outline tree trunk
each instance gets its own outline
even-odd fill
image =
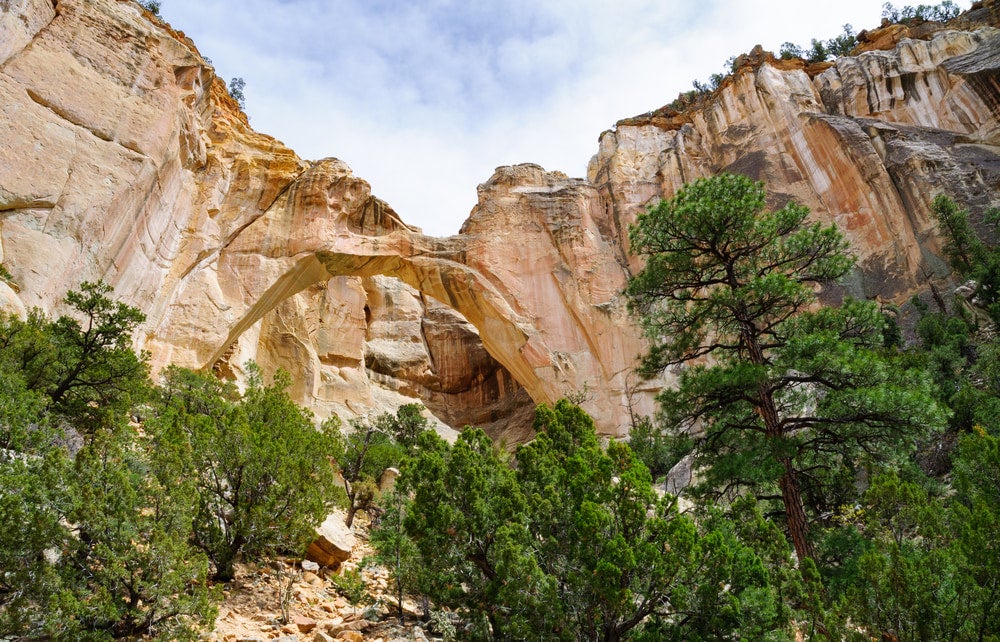
[[[786,456],[778,460],[785,471],[779,480],[789,533],[798,558],[800,562],[807,557],[814,558],[814,552],[809,541],[809,526],[805,511],[798,480],[791,458]],[[758,410],[763,421],[767,438],[772,439],[782,436],[782,428],[772,392],[766,383],[761,383],[758,392],[759,405]]]
[[[809,528],[800,491],[798,480],[792,465],[791,459],[786,457],[781,460],[785,470],[779,482],[782,491],[782,495],[789,531],[797,556],[800,562],[808,557],[813,558],[814,552],[809,539]]]
[[[403,586],[401,578],[401,562],[398,552],[397,554],[396,574],[397,596],[397,612],[398,620],[400,625],[404,624],[404,620],[405,616],[404,612],[403,601],[404,597]]]
[[[241,535],[237,535],[232,542],[222,550],[219,558],[216,562],[216,570],[213,576],[214,580],[228,582],[234,579],[235,575],[235,562],[243,546],[246,542],[246,538]]]
[[[349,494],[349,507],[345,519],[345,523],[346,527],[350,529],[352,527],[355,516],[358,510],[358,506],[355,502],[355,497]]]
[[[235,556],[227,554],[225,558],[219,562],[215,573],[212,578],[217,581],[228,582],[232,581],[235,577]]]
[[[784,471],[779,481],[790,536],[800,562],[807,557],[815,557],[809,539],[809,527],[796,473],[791,458],[786,456],[778,460]],[[783,430],[771,387],[766,381],[761,381],[757,391],[758,403],[757,410],[765,427],[765,434],[768,439],[773,439],[783,436]],[[741,327],[741,336],[747,349],[750,362],[756,365],[768,366],[757,332],[752,322],[741,315],[738,319]]]
[[[807,557],[814,558],[814,553],[809,540],[809,526],[796,472],[793,466],[791,458],[786,456],[778,460],[785,471],[779,480],[789,533],[798,558],[800,562]],[[781,434],[781,428],[773,398],[769,391],[761,391],[762,399],[761,414],[764,420],[766,433],[768,438],[778,438]]]

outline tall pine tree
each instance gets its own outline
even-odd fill
[[[837,228],[807,222],[808,208],[792,202],[775,211],[767,211],[763,185],[742,176],[725,174],[695,181],[641,215],[631,233],[632,251],[646,259],[645,268],[631,279],[626,292],[632,311],[638,314],[651,346],[642,368],[647,375],[684,363],[679,386],[659,395],[667,431],[694,436],[696,460],[703,472],[704,487],[780,499],[791,540],[800,559],[813,556],[808,509],[834,508],[837,489],[850,489],[858,468],[912,449],[915,432],[942,424],[943,414],[933,402],[925,375],[895,366],[881,350],[883,318],[874,304],[850,301],[840,307],[816,310],[816,287],[846,275],[855,265]]]

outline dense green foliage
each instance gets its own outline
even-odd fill
[[[193,638],[196,627],[214,619],[213,592],[205,581],[209,562],[187,541],[191,530],[189,488],[165,488],[147,472],[149,445],[130,425],[96,435],[70,460],[62,447],[49,446],[7,457],[0,463],[0,513],[6,526],[0,536],[0,631],[31,636],[50,636],[60,639],[100,639],[154,633],[165,639]]]
[[[109,301],[107,285],[84,283],[79,292],[70,292],[65,300],[77,313],[49,322],[36,310],[24,321],[14,318],[0,319],[0,407],[3,411],[0,432],[0,520],[0,632],[6,635],[49,636],[59,639],[99,639],[153,633],[169,639],[187,638],[215,616],[210,590],[205,582],[208,562],[189,542],[191,527],[190,483],[166,488],[149,470],[153,467],[151,439],[127,421],[134,404],[147,396],[146,362],[130,349],[131,333],[143,317],[136,309]]]
[[[975,479],[975,498],[962,494],[952,497],[933,497],[922,487],[891,474],[874,480],[865,496],[864,527],[870,547],[858,556],[858,578],[846,591],[842,609],[871,634],[886,632],[899,640],[953,640],[996,639],[1000,629],[1000,560],[994,540],[998,514],[996,501],[982,501],[980,491],[990,492],[984,478]],[[963,448],[957,463],[961,468],[986,463],[994,477],[1000,463],[996,456],[997,440],[985,435],[969,436],[963,439]]]
[[[720,513],[700,524],[678,513],[674,501],[654,494],[649,473],[625,444],[613,443],[602,449],[596,437],[592,420],[578,407],[564,400],[552,407],[540,406],[536,414],[537,439],[519,448],[514,461],[480,430],[467,428],[452,446],[428,431],[423,434],[398,483],[408,499],[394,496],[393,522],[382,526],[374,539],[382,560],[414,555],[406,569],[408,586],[430,597],[437,604],[461,610],[470,624],[467,637],[496,639],[575,640],[620,640],[636,632],[646,639],[698,640],[731,637],[783,639],[790,634],[791,610],[770,578],[770,560],[761,559],[744,540],[744,533]],[[778,535],[779,565],[791,572],[787,547]]]
[[[339,431],[316,430],[310,414],[290,400],[285,391],[290,383],[287,373],[279,372],[271,386],[264,385],[258,368],[251,366],[246,393],[238,397],[233,387],[210,376],[175,368],[168,369],[156,418],[148,422],[157,440],[158,471],[170,484],[195,479],[194,543],[206,553],[215,566],[215,579],[232,580],[235,562],[240,555],[257,556],[276,549],[302,550],[312,535],[314,526],[326,517],[336,494],[334,470],[327,458],[334,453]]]
[[[90,433],[115,420],[137,402],[141,402],[148,390],[147,367],[143,358],[131,349],[132,333],[145,317],[139,310],[108,299],[110,287],[105,284],[84,282],[79,290],[68,293],[65,302],[76,310],[76,316],[60,316],[56,321],[50,321],[38,310],[32,310],[26,320],[5,318],[0,327],[0,367],[22,379],[26,388],[43,396],[45,411],[63,418],[83,433]]]
[[[0,610],[0,631],[4,634],[40,631],[41,610],[49,599],[60,592],[61,580],[53,564],[43,563],[46,549],[62,551],[72,543],[71,535],[60,521],[73,510],[72,496],[66,481],[72,473],[72,463],[63,449],[50,447],[49,443],[56,435],[43,415],[44,401],[42,396],[27,389],[18,373],[0,369],[0,447],[0,521]]]
[[[193,484],[182,481],[166,485],[150,473],[152,447],[131,425],[97,435],[76,457],[72,481],[76,504],[68,516],[78,538],[64,552],[63,579],[73,581],[75,615],[87,632],[81,631],[76,635],[89,635],[91,629],[108,632],[116,638],[155,631],[163,638],[194,637],[184,617],[200,624],[215,617],[211,591],[206,583],[207,559],[190,544]]]
[[[633,453],[649,470],[654,482],[667,474],[678,461],[677,452],[682,449],[678,447],[676,440],[667,435],[647,417],[641,417],[635,421],[629,433],[628,443]]]
[[[844,24],[841,34],[827,40],[812,39],[809,48],[801,47],[791,42],[786,42],[781,45],[778,56],[783,59],[790,59],[797,58],[806,60],[812,63],[822,62],[844,56],[848,56],[858,43],[857,35],[850,24]]]
[[[226,577],[237,554],[259,555],[287,545],[301,550],[304,535],[327,513],[333,479],[331,439],[313,427],[310,416],[286,397],[287,375],[278,375],[270,387],[255,373],[244,396],[210,377],[176,369],[169,371],[165,386],[152,395],[144,358],[131,350],[131,334],[143,318],[138,310],[110,300],[108,285],[86,283],[65,298],[75,313],[50,322],[37,310],[24,319],[0,318],[0,525],[0,637],[93,640],[147,636],[170,640],[193,639],[214,620],[218,592],[208,580],[209,572]]]
[[[972,281],[975,285],[976,305],[987,313],[994,324],[1000,326],[1000,247],[985,243],[977,236],[969,222],[968,212],[960,207],[951,199],[944,195],[938,195],[932,203],[931,208],[946,239],[944,251],[952,267],[959,275]],[[993,226],[1000,222],[1000,208],[993,208],[985,213],[985,222]]]
[[[929,20],[934,21],[947,21],[957,17],[961,12],[960,7],[952,0],[946,0],[936,5],[928,5],[920,4],[916,6],[908,5],[899,10],[888,2],[882,5],[882,18],[894,23]]]
[[[834,227],[806,223],[807,209],[792,202],[777,211],[766,211],[763,186],[741,176],[725,174],[691,183],[640,217],[631,234],[632,250],[646,258],[646,267],[632,278],[626,292],[652,346],[642,366],[649,375],[682,363],[679,387],[661,392],[662,426],[676,440],[692,434],[696,465],[702,469],[701,490],[716,496],[751,492],[760,498],[780,499],[790,537],[801,560],[814,555],[808,522],[852,500],[855,477],[864,471],[884,465],[912,450],[918,434],[942,424],[944,415],[933,401],[931,382],[921,369],[906,368],[882,351],[884,317],[873,304],[849,300],[841,306],[813,310],[814,286],[843,276],[853,267],[842,237]]]

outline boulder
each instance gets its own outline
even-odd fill
[[[300,633],[308,633],[314,629],[317,625],[317,620],[305,616],[297,615],[292,617],[292,621]]]
[[[396,468],[391,467],[384,470],[379,479],[378,486],[380,492],[385,493],[390,492],[394,487],[396,479],[400,476],[400,471]]]
[[[346,633],[363,631],[371,626],[370,622],[364,619],[358,619],[336,624],[331,624],[326,627],[326,632],[335,637],[343,638]]]
[[[23,320],[27,318],[27,312],[23,303],[15,291],[6,283],[0,280],[0,313],[11,315]]]
[[[307,560],[312,561],[322,566],[338,569],[341,563],[349,559],[355,544],[354,534],[346,527],[342,513],[335,513],[328,516],[324,522],[317,528],[317,538],[309,545],[306,555]]]

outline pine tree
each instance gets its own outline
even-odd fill
[[[852,301],[838,307],[815,310],[816,288],[848,274],[854,263],[837,228],[806,221],[809,209],[792,202],[775,211],[767,211],[763,185],[742,176],[725,174],[695,181],[641,215],[631,233],[632,251],[646,259],[645,268],[631,279],[626,292],[633,312],[637,313],[652,347],[642,366],[647,375],[684,363],[679,388],[661,392],[662,417],[669,432],[696,435],[695,450],[707,487],[780,499],[791,540],[800,559],[813,556],[806,503],[816,507],[835,499],[830,490],[850,488],[852,470],[911,451],[915,432],[942,425],[943,413],[933,401],[929,382],[922,373],[899,368],[880,352],[884,320],[874,304]]]

